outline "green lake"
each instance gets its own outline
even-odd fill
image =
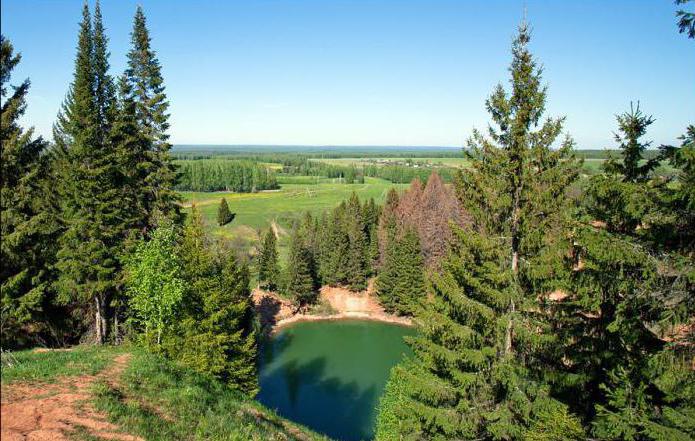
[[[260,363],[260,392],[257,398],[262,403],[287,418],[340,441],[370,440],[373,436],[376,414],[375,408],[387,380],[391,368],[410,352],[403,340],[403,336],[412,334],[414,330],[402,326],[363,320],[342,320],[297,323],[278,332],[263,346]]]

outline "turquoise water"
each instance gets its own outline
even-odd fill
[[[285,417],[338,440],[345,441],[369,440],[373,437],[376,414],[375,408],[388,378],[390,369],[410,351],[403,341],[403,336],[413,334],[413,330],[402,326],[362,320],[300,322],[279,332],[261,350],[259,401]]]

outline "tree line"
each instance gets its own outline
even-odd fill
[[[375,263],[378,257],[378,248],[376,236],[379,208],[372,198],[362,203],[354,192],[351,197],[329,212],[316,217],[307,212],[301,221],[295,222],[289,240],[289,257],[286,267],[281,270],[278,265],[275,232],[271,229],[265,234],[259,255],[258,268],[260,284],[263,288],[280,291],[289,297],[295,299],[300,309],[316,301],[318,290],[322,285],[345,286],[356,291],[366,290],[369,277],[375,273]]]
[[[463,225],[452,224],[453,240],[439,270],[427,273],[427,292],[413,308],[419,334],[407,340],[414,354],[394,368],[379,406],[377,440],[421,439],[558,440],[683,440],[695,438],[695,372],[691,366],[694,358],[695,226],[695,126],[688,126],[680,146],[662,146],[658,155],[645,157],[649,142],[643,140],[653,119],[636,105],[617,117],[616,143],[621,155],[606,161],[601,174],[591,177],[580,193],[573,191],[582,162],[575,157],[572,138],[562,135],[564,118],[544,117],[548,89],[543,84],[540,66],[529,50],[530,32],[524,22],[513,43],[509,90],[498,84],[486,102],[492,121],[487,132],[474,131],[468,143],[471,168],[459,171],[454,180],[456,195],[468,219]],[[673,179],[654,174],[658,161],[667,161],[678,171]]]
[[[279,188],[275,173],[270,169],[260,164],[249,161],[212,159],[210,160],[201,159],[197,160],[175,161],[179,175],[174,189],[184,191],[228,191],[249,193]]]
[[[179,210],[179,199],[174,189],[177,176],[168,141],[168,105],[161,71],[141,7],[136,7],[126,70],[116,79],[110,75],[108,42],[98,1],[92,14],[85,2],[79,29],[74,75],[54,126],[52,144],[17,124],[25,110],[29,81],[11,86],[11,72],[21,59],[7,39],[1,37],[2,123],[2,190],[0,219],[2,228],[1,315],[2,349],[12,349],[35,345],[63,346],[87,339],[96,343],[119,343],[126,337],[196,370],[222,378],[233,388],[252,396],[257,390],[255,321],[249,293],[249,271],[224,244],[214,242],[205,235],[200,215],[195,208],[186,221]],[[233,216],[227,209],[223,221],[230,222]]]
[[[446,186],[437,174],[433,172],[425,186],[416,178],[409,189],[399,194],[394,188],[388,192],[384,206],[380,207],[372,199],[362,202],[355,193],[332,210],[317,217],[307,212],[301,221],[296,221],[289,238],[289,259],[284,269],[279,268],[276,231],[269,229],[263,236],[257,262],[258,278],[261,288],[280,292],[294,300],[300,309],[316,302],[320,286],[343,286],[355,291],[362,291],[368,288],[370,279],[375,278],[375,290],[386,311],[401,315],[412,315],[416,304],[425,293],[425,268],[436,269],[446,253],[452,237],[449,223],[464,224],[465,216],[450,187]]]

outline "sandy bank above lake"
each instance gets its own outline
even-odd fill
[[[272,333],[290,324],[307,321],[355,319],[371,320],[408,326],[413,326],[412,320],[408,318],[392,315],[384,311],[373,291],[372,282],[369,288],[362,292],[354,292],[345,288],[324,286],[320,289],[319,302],[330,306],[333,312],[326,314],[298,313],[292,302],[281,297],[276,293],[255,289],[252,296],[257,311],[260,317],[263,328]]]

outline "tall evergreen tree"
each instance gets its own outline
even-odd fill
[[[167,111],[169,106],[167,99],[159,61],[151,47],[151,40],[142,8],[138,6],[135,14],[131,39],[132,46],[128,54],[128,63],[125,75],[131,91],[131,98],[135,104],[135,115],[139,133],[146,148],[138,166],[140,171],[140,196],[146,217],[141,220],[143,229],[149,229],[153,224],[153,213],[160,212],[168,216],[178,217],[177,195],[173,188],[176,181],[176,170],[169,153],[171,146],[168,142],[169,115]]]
[[[362,207],[358,196],[353,192],[347,204],[344,221],[346,234],[348,238],[348,252],[346,262],[346,277],[345,281],[351,289],[357,291],[364,290],[367,286],[368,265],[367,256],[367,238],[365,235],[365,227]]]
[[[572,158],[572,142],[568,138],[557,150],[551,149],[562,130],[564,118],[541,120],[545,108],[546,90],[541,84],[541,71],[528,49],[530,37],[528,26],[523,23],[512,46],[513,61],[510,68],[512,90],[509,95],[500,84],[487,101],[487,108],[496,126],[489,129],[489,138],[476,131],[469,142],[471,168],[460,173],[455,184],[459,200],[472,219],[468,230],[457,229],[450,257],[443,262],[442,272],[432,278],[432,298],[418,313],[419,335],[409,341],[416,356],[397,370],[386,392],[403,388],[398,400],[381,406],[380,421],[399,420],[399,425],[386,432],[380,430],[384,439],[409,436],[415,439],[516,439],[539,436],[545,432],[559,433],[556,439],[583,439],[581,427],[562,404],[550,398],[539,359],[547,350],[551,335],[538,310],[537,296],[548,288],[556,270],[547,255],[563,255],[553,243],[561,241],[562,214],[567,205],[566,189],[577,175],[577,167]]]
[[[56,226],[46,205],[45,188],[47,183],[48,165],[44,154],[47,144],[44,140],[33,136],[33,129],[24,130],[18,123],[26,108],[26,98],[30,84],[28,78],[18,86],[10,86],[11,73],[22,57],[14,53],[12,45],[4,36],[0,36],[0,93],[2,100],[0,130],[0,240],[0,289],[3,307],[0,311],[0,330],[2,334],[2,347],[6,348],[28,343],[22,340],[35,337],[27,330],[22,331],[22,326],[48,319],[45,314],[51,299],[50,285],[52,277],[48,268],[54,257],[53,242],[55,238]]]
[[[389,246],[389,240],[395,236],[398,226],[397,213],[399,202],[399,196],[397,191],[392,187],[387,194],[381,215],[379,219],[378,231],[379,253],[379,266],[383,265],[385,259],[387,247]]]
[[[305,238],[299,225],[295,225],[290,240],[290,251],[287,265],[284,272],[283,289],[284,294],[295,300],[300,308],[304,307],[314,302],[317,296],[317,281],[315,271],[315,265],[312,261],[310,250],[306,246]]]
[[[346,222],[345,220],[347,207],[344,201],[326,217],[325,236],[321,243],[319,271],[320,277],[323,283],[334,286],[343,283],[347,280],[347,265],[350,242],[345,228]]]
[[[275,233],[271,227],[264,236],[258,263],[258,279],[260,287],[273,291],[277,289],[279,280],[278,253]]]
[[[95,3],[94,20],[93,51],[92,66],[93,64],[95,82],[94,89],[96,109],[98,113],[98,138],[105,148],[109,141],[109,134],[113,126],[116,116],[117,109],[116,102],[116,90],[113,79],[109,73],[110,63],[109,65],[108,39],[106,35],[99,1]]]
[[[377,279],[376,289],[382,305],[389,312],[401,315],[412,315],[416,309],[416,305],[423,300],[425,296],[424,261],[417,232],[413,228],[409,228],[399,237],[393,238],[388,242],[384,264]]]
[[[695,376],[689,366],[693,356],[693,332],[672,331],[688,327],[692,314],[693,266],[687,250],[688,233],[681,237],[681,223],[693,219],[692,208],[681,204],[679,186],[689,181],[687,171],[678,177],[682,182],[665,185],[660,178],[649,179],[650,168],[641,159],[639,136],[632,136],[633,140],[625,146],[622,160],[609,163],[605,174],[591,178],[584,202],[585,216],[573,233],[576,264],[572,276],[572,295],[557,304],[557,330],[564,344],[557,363],[563,367],[557,390],[587,420],[595,437],[612,440],[633,439],[656,440],[687,439],[695,434],[695,426],[688,422],[695,414],[695,391],[687,386]],[[644,133],[650,119],[631,110],[619,122],[623,133]],[[662,150],[665,157],[688,152],[687,140],[681,150],[667,147]]]
[[[62,220],[65,224],[65,230],[59,241],[58,259],[56,265],[59,275],[56,285],[64,302],[74,304],[83,310],[94,312],[96,341],[103,342],[107,334],[107,310],[119,267],[117,256],[123,232],[119,213],[121,191],[115,179],[117,161],[104,132],[111,124],[101,117],[100,107],[109,108],[112,104],[99,101],[97,95],[98,75],[107,84],[108,75],[103,69],[108,68],[108,63],[104,64],[106,55],[104,40],[101,49],[96,50],[94,34],[88,8],[85,3],[79,35],[74,79],[56,124],[56,142],[64,153],[64,168],[60,191],[63,202]],[[96,63],[103,55],[102,64]]]

